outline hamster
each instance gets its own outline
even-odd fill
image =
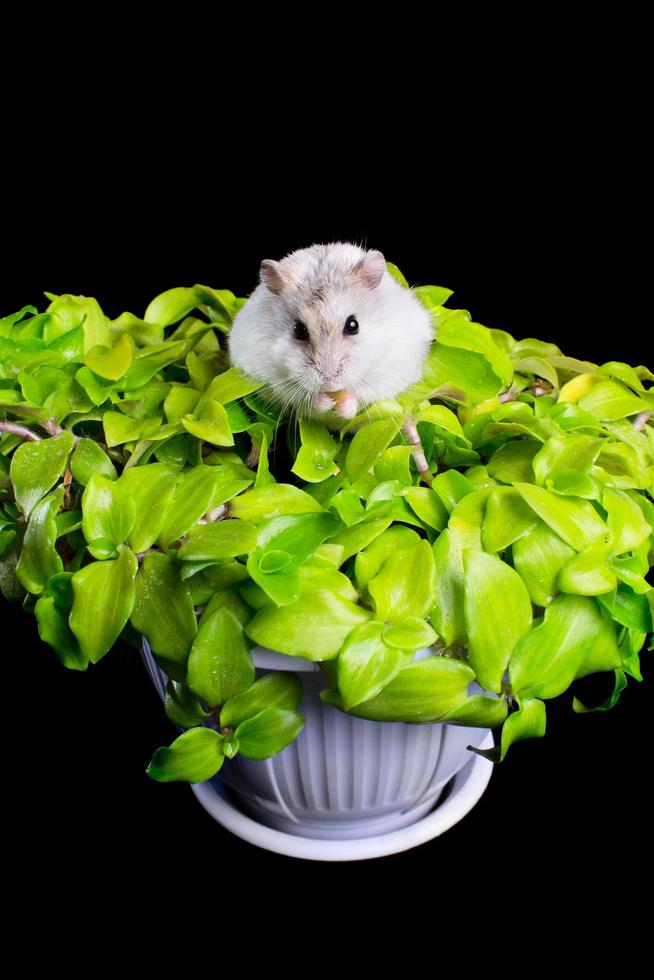
[[[330,417],[351,418],[372,402],[396,396],[421,377],[424,360],[434,338],[435,329],[431,314],[409,290],[399,284],[388,271],[383,252],[340,241],[297,249],[278,261],[266,258],[260,265],[260,282],[234,317],[227,339],[229,363],[249,376],[267,383],[257,391],[261,397],[295,413],[300,418],[328,422]]]

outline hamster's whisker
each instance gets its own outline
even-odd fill
[[[293,419],[294,409],[302,406],[306,400],[307,394],[302,384],[299,381],[296,387],[291,394],[290,403],[289,430],[293,424]],[[299,412],[297,412],[293,432],[294,437],[296,436],[299,423]]]
[[[293,379],[282,379],[281,381],[275,382],[267,382],[260,390],[261,397],[266,401],[266,396],[272,393],[275,396],[272,400],[274,407],[280,408],[276,401],[276,399],[280,392],[275,390],[284,386],[291,384]],[[282,413],[280,410],[271,442],[270,451],[275,444],[277,432],[277,428],[279,424],[279,419]]]
[[[266,385],[271,389],[277,389],[274,394],[277,396],[282,395],[282,403],[279,416],[276,422],[272,443],[275,443],[279,426],[282,419],[285,415],[288,408],[293,405],[296,395],[304,390],[302,385],[296,376],[276,382],[271,382]],[[289,395],[287,400],[285,395]]]

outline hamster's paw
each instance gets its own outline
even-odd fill
[[[311,404],[313,409],[320,413],[326,412],[334,408],[334,403],[329,392],[316,392],[313,397]]]
[[[341,418],[346,419],[352,419],[357,413],[358,405],[356,397],[347,391],[340,391],[336,393],[339,397],[337,399],[334,408],[335,414]]]

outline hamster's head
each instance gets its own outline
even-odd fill
[[[249,375],[267,383],[260,391],[261,396],[296,410],[300,417],[320,417],[310,408],[318,393],[345,390],[355,396],[360,408],[381,399],[395,397],[421,376],[423,363],[435,334],[431,315],[410,290],[401,286],[387,270],[384,254],[377,250],[367,250],[355,244],[336,242],[296,250],[279,261],[267,259],[260,264],[260,283],[234,318],[228,340],[230,363]]]

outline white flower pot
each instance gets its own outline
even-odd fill
[[[303,695],[297,709],[307,720],[298,737],[282,751],[265,760],[250,760],[238,754],[232,759],[226,758],[219,772],[202,786],[216,786],[216,780],[231,790],[243,813],[261,824],[282,834],[325,841],[361,840],[389,834],[414,824],[435,807],[448,783],[471,759],[480,762],[485,789],[493,764],[465,747],[493,746],[491,729],[445,724],[412,724],[366,720],[349,715],[320,700],[319,691],[330,685],[318,664],[256,646],[252,651],[257,677],[274,670],[295,671],[302,683]],[[148,672],[163,700],[168,677],[152,656],[147,639],[143,636],[142,653]],[[473,680],[468,693],[478,694],[483,690]],[[415,659],[432,654],[427,648],[417,653]]]

